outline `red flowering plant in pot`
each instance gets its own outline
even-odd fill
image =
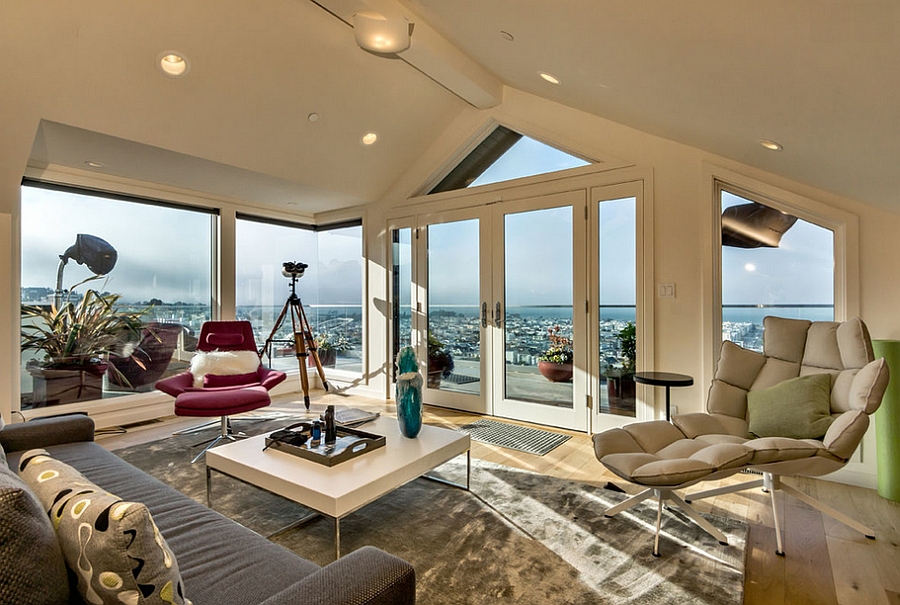
[[[548,329],[548,338],[551,346],[538,357],[538,368],[541,374],[551,382],[566,382],[571,381],[573,374],[573,358],[572,339],[560,334],[561,327],[557,326]]]

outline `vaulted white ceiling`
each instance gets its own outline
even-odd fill
[[[900,4],[893,0],[760,0],[750,3],[695,0],[685,2],[594,0],[341,0],[189,1],[172,4],[112,0],[27,2],[0,0],[0,135],[31,129],[35,147],[26,151],[32,162],[84,167],[84,161],[102,162],[102,171],[283,207],[290,203],[309,213],[377,200],[461,113],[498,102],[503,84],[612,120],[829,190],[900,211],[900,65]],[[412,48],[399,59],[374,56],[356,47],[348,20],[354,11],[367,9],[407,15],[415,24]],[[166,78],[154,66],[158,54],[173,49],[187,54],[192,69],[185,79]],[[760,138],[776,140],[785,150],[773,154],[757,145]],[[379,133],[378,144],[364,148],[359,138],[368,130]],[[542,70],[560,78],[558,87],[537,77]]]

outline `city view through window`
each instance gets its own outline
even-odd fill
[[[22,245],[21,288],[23,343],[21,362],[21,409],[111,397],[152,390],[157,379],[188,369],[202,323],[211,318],[212,239],[216,217],[208,212],[91,194],[84,192],[26,185],[22,187]],[[323,364],[358,373],[362,367],[362,296],[361,225],[321,231],[238,220],[236,250],[236,318],[251,320],[258,346],[263,346],[290,292],[290,280],[281,274],[284,261],[300,261],[310,266],[296,286],[316,338]],[[88,343],[88,338],[74,338],[72,323],[59,320],[64,311],[107,319],[90,334],[106,331],[107,339],[92,350],[72,349],[64,356],[58,351],[60,339]],[[292,327],[289,317],[274,339],[271,366],[290,370],[298,367],[290,342]],[[54,315],[57,276],[62,277],[58,310]],[[104,277],[85,282],[97,272],[106,272]],[[68,257],[59,273],[60,256]],[[60,329],[47,329],[54,320]]]

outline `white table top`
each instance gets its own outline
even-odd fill
[[[385,446],[330,467],[273,448],[263,451],[268,433],[210,449],[206,454],[207,467],[227,474],[335,518],[341,518],[468,450],[470,446],[470,436],[456,431],[425,425],[415,439],[409,439],[401,435],[397,419],[383,416],[375,421],[361,426],[361,430],[386,436]],[[213,484],[213,502],[216,489]]]

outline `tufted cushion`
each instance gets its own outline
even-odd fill
[[[813,322],[809,327],[802,362],[803,366],[827,369],[843,369],[842,361],[837,339],[837,330],[840,324],[836,322],[821,322]]]
[[[808,441],[782,437],[766,437],[747,441],[744,445],[754,452],[749,464],[758,465],[814,457],[817,453],[820,447]]]
[[[817,439],[824,436],[833,419],[831,415],[831,378],[829,374],[815,374],[784,381],[772,387],[758,391],[752,391],[748,394],[749,432],[758,437],[788,437],[798,439]]]
[[[764,352],[766,356],[798,364],[802,361],[807,336],[807,332],[812,322],[807,320],[799,320],[768,316],[763,319],[764,329]]]
[[[869,363],[855,374],[849,389],[849,405],[850,409],[863,410],[867,414],[873,414],[881,405],[883,394],[887,387],[890,377],[889,366],[884,358],[880,358]]]
[[[749,390],[760,371],[766,362],[766,358],[760,353],[743,348],[729,341],[725,341],[722,345],[719,361],[717,362],[715,379],[740,388],[744,390]]]
[[[124,501],[93,484],[72,467],[52,458],[43,450],[31,450],[22,455],[19,463],[20,475],[33,489],[50,516],[66,561],[78,579],[78,591],[86,603],[100,605],[191,605],[184,595],[183,585],[174,556],[153,521],[144,504]]]
[[[51,523],[37,498],[19,478],[3,463],[0,467],[0,549],[2,561],[0,565],[0,603],[20,605],[62,605],[69,603],[69,587],[64,559]]]
[[[832,454],[844,460],[849,460],[855,451],[869,425],[869,416],[862,410],[851,410],[840,415],[833,423],[823,439],[824,444]]]
[[[219,376],[229,376],[255,373],[260,365],[259,357],[255,351],[197,351],[192,358],[190,371],[194,379],[194,388],[203,388],[205,374],[213,374]]]
[[[870,337],[866,326],[859,317],[855,317],[842,323],[837,330],[837,337],[841,352],[842,364],[844,368],[861,368],[875,359]]]

